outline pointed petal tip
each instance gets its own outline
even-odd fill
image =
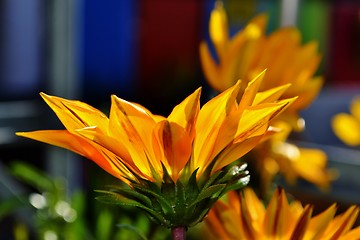
[[[15,135],[18,136],[22,136],[26,135],[26,132],[15,132]]]

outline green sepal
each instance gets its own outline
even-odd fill
[[[152,203],[153,205],[154,203],[154,199],[161,207],[161,209],[164,214],[169,214],[169,213],[174,211],[174,210],[171,204],[165,197],[160,194],[157,193],[142,186],[138,185],[133,185],[134,189],[145,195],[150,196],[148,197],[153,198]]]
[[[163,218],[161,214],[150,208],[134,200],[129,199],[117,193],[112,192],[104,190],[94,190],[97,192],[105,194],[94,198],[97,200],[104,203],[108,204],[112,204],[119,205],[127,207],[137,207],[144,210],[150,215],[152,220],[154,220],[158,222],[162,222]]]
[[[213,199],[218,198],[224,189],[225,189],[226,185],[224,184],[217,184],[219,185],[215,185],[211,186],[200,192],[198,196],[195,200],[195,201],[190,204],[190,207],[194,205],[199,203],[205,199],[210,198],[208,199]]]
[[[108,191],[98,191],[106,194],[108,196],[101,198],[97,198],[100,200],[125,206],[132,206],[140,208],[146,211],[150,218],[158,224],[171,228],[182,226],[188,227],[193,226],[202,221],[213,205],[218,199],[228,191],[244,187],[248,182],[249,177],[244,165],[228,167],[209,176],[200,176],[200,179],[197,178],[197,170],[188,175],[188,180],[181,176],[175,183],[171,178],[165,169],[162,182],[155,183],[145,179],[141,179],[136,183],[130,184],[131,189],[126,189],[122,187],[114,187]],[[124,199],[124,203],[118,203]]]
[[[113,189],[109,189],[113,192],[118,193],[129,199],[136,200],[134,201],[139,201],[146,206],[151,207],[152,203],[150,199],[145,195],[131,189],[121,188],[123,187],[109,186]]]

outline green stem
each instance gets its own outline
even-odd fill
[[[176,227],[171,230],[172,234],[172,239],[175,240],[185,240],[186,238],[186,227],[180,226],[178,227]]]

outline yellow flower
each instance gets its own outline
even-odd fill
[[[257,145],[251,153],[249,161],[257,160],[254,162],[260,174],[262,186],[264,191],[268,188],[273,179],[276,174],[281,173],[289,184],[295,184],[298,177],[300,177],[312,183],[325,190],[329,188],[331,180],[335,179],[337,175],[333,169],[326,169],[327,165],[327,155],[322,150],[313,148],[302,148],[286,141],[291,131],[291,126],[284,122],[276,122],[272,127],[281,129],[270,136],[268,140]]]
[[[360,146],[360,97],[355,97],[352,102],[350,106],[350,114],[344,113],[340,113],[334,116],[332,120],[332,127],[334,132],[336,136],[346,144],[350,146]]]
[[[208,216],[205,220],[210,239],[220,239],[224,240],[231,239],[311,239],[334,239],[343,240],[360,238],[360,227],[352,228],[359,212],[359,207],[354,205],[350,207],[343,213],[335,216],[336,210],[336,204],[331,205],[329,208],[315,216],[312,216],[313,206],[309,205],[303,206],[300,202],[296,201],[289,202],[283,190],[277,188],[266,208],[261,201],[250,188],[245,188],[242,193],[232,192],[227,193],[227,201],[223,200],[219,200],[210,211]]]
[[[175,183],[183,172],[187,177],[196,170],[198,178],[205,174],[209,176],[241,157],[254,147],[267,131],[269,122],[295,99],[277,100],[279,93],[287,86],[269,91],[257,93],[258,87],[264,76],[264,71],[248,85],[241,101],[237,103],[237,97],[240,86],[240,82],[209,101],[200,110],[199,103],[201,89],[200,88],[175,107],[168,117],[155,115],[143,106],[112,96],[112,101],[109,118],[98,110],[80,101],[69,100],[40,93],[43,98],[56,114],[67,130],[49,130],[29,132],[20,132],[16,134],[71,150],[92,160],[107,172],[129,184],[144,179],[161,184],[166,173]]]
[[[266,14],[261,14],[253,18],[242,31],[237,32],[232,38],[229,34],[227,16],[222,3],[219,0],[212,11],[209,23],[210,38],[215,49],[216,55],[216,61],[212,55],[208,43],[202,41],[200,45],[200,56],[203,70],[206,78],[210,85],[216,90],[221,92],[231,86],[240,78],[243,82],[242,90],[251,79],[264,69],[268,71],[262,84],[259,90],[264,90],[276,87],[284,84],[291,83],[291,85],[283,95],[283,98],[298,96],[298,100],[280,117],[293,124],[299,131],[303,125],[299,121],[298,112],[308,106],[317,95],[321,88],[323,83],[322,77],[313,77],[313,76],[320,62],[320,57],[317,51],[317,42],[311,42],[304,45],[301,44],[301,35],[298,29],[294,27],[281,28],[273,32],[267,37],[265,33],[268,19]]]
[[[241,100],[237,101],[238,92],[241,84],[239,82],[209,101],[200,108],[200,88],[175,107],[168,117],[155,115],[143,106],[112,96],[112,101],[109,118],[98,110],[82,102],[40,94],[65,126],[66,130],[51,130],[16,133],[19,135],[68,149],[92,160],[109,173],[128,184],[130,188],[114,186],[108,191],[98,191],[106,195],[97,198],[107,203],[138,207],[147,212],[152,220],[171,229],[175,233],[200,222],[217,199],[230,190],[242,188],[248,183],[249,177],[244,165],[226,167],[240,158],[254,147],[268,131],[269,122],[297,98],[278,100],[279,96],[288,86],[281,87],[258,93],[258,88],[264,76],[264,72],[249,83]]]

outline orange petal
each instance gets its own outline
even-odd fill
[[[188,132],[189,136],[194,137],[195,135],[195,125],[200,109],[200,100],[201,88],[198,88],[194,93],[189,96],[183,101],[178,105],[174,107],[173,111],[171,113],[168,117],[169,122],[174,122],[178,124]]]
[[[15,133],[19,136],[22,136],[53,145],[67,149],[85,157],[92,160],[107,172],[116,177],[124,180],[124,176],[131,178],[133,178],[132,174],[124,169],[117,162],[116,158],[109,158],[111,154],[104,154],[107,153],[107,149],[102,149],[98,147],[91,142],[81,137],[75,135],[66,130],[46,130],[44,131],[25,132],[21,132]],[[122,171],[126,172],[125,176]]]
[[[69,100],[54,96],[47,95],[43,93],[39,93],[45,101],[55,113],[66,128],[70,131],[72,130],[89,126],[98,126],[102,131],[106,131],[107,126],[108,122],[108,118],[103,113],[89,105],[85,103],[78,101],[73,100]]]

